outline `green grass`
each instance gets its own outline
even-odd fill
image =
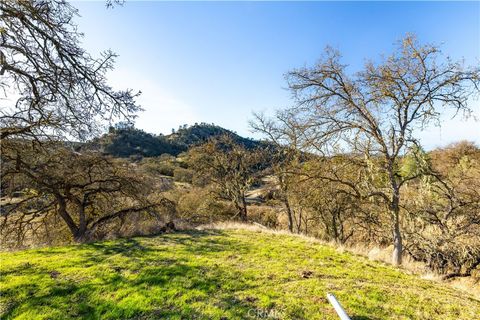
[[[335,249],[294,236],[246,231],[224,231],[214,230],[185,232],[152,237],[143,237],[0,254],[1,264],[1,319],[63,319],[74,318],[99,319],[338,319],[325,297],[327,292],[334,293],[353,319],[478,319],[480,312],[480,302],[467,294],[405,273],[389,266],[347,253],[339,253]]]

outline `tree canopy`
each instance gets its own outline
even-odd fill
[[[114,90],[107,82],[106,73],[113,68],[116,55],[113,51],[103,51],[99,57],[93,57],[81,47],[82,35],[73,21],[79,12],[65,0],[41,1],[7,1],[0,2],[0,48],[1,68],[0,90],[9,103],[3,106],[0,114],[1,138],[22,137],[39,140],[54,136],[72,138],[83,140],[99,132],[99,125],[121,119],[132,119],[140,107],[134,102],[138,94],[129,89],[121,91]]]

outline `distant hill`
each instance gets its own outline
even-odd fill
[[[191,147],[205,142],[211,138],[223,135],[228,135],[232,137],[236,143],[240,144],[249,149],[255,148],[261,145],[264,142],[242,137],[235,133],[229,130],[213,124],[200,123],[202,124],[196,124],[188,127],[186,126],[180,128],[175,132],[169,135],[165,136],[166,139],[174,144],[187,149]]]
[[[110,128],[109,132],[84,144],[81,148],[84,149],[97,150],[116,157],[128,157],[132,156],[153,157],[163,154],[170,154],[176,156],[192,147],[203,143],[212,138],[224,135],[229,135],[239,144],[243,145],[246,149],[253,149],[267,143],[242,137],[231,131],[216,125],[201,123],[189,127],[183,126],[176,131],[169,135],[155,135],[125,124],[121,124]]]

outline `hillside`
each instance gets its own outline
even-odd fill
[[[389,266],[347,253],[340,253],[334,248],[291,235],[241,230],[200,230],[150,237],[141,237],[81,245],[42,249],[0,254],[1,264],[1,319],[64,319],[68,318],[105,319],[240,319],[252,318],[289,319],[338,319],[325,298],[326,292],[335,293],[353,319],[473,319],[480,314],[480,302],[467,294],[402,272]]]
[[[204,142],[211,138],[226,135],[231,136],[235,142],[247,148],[254,148],[260,146],[262,142],[240,136],[234,132],[216,125],[212,124],[200,123],[202,124],[195,124],[191,126],[185,126],[180,128],[175,132],[164,137],[172,143],[186,149]]]
[[[190,126],[186,126],[181,127],[176,131],[168,135],[154,135],[128,125],[122,124],[116,127],[111,127],[108,133],[94,139],[79,147],[81,149],[97,150],[116,157],[128,157],[132,156],[153,157],[159,156],[162,154],[170,154],[176,156],[192,147],[205,142],[212,138],[227,135],[231,136],[235,142],[249,149],[252,149],[262,145],[262,142],[242,137],[231,131],[221,127],[211,124],[200,123]]]

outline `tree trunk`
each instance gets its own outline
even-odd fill
[[[86,239],[87,226],[85,214],[85,204],[78,200],[75,196],[70,193],[70,188],[66,188],[65,193],[66,197],[77,207],[78,223],[74,231],[71,227],[74,239],[77,242],[84,242]],[[61,205],[62,209],[65,213],[63,214],[68,215],[66,211],[66,202],[62,199]],[[68,216],[72,222],[74,221]]]
[[[394,194],[392,201],[391,207],[393,222],[393,244],[392,263],[395,265],[402,265],[402,258],[403,248],[402,237],[400,228],[399,215],[400,211],[399,204],[399,198],[398,194]]]
[[[79,233],[79,229],[67,211],[67,208],[65,200],[61,195],[57,194],[56,193],[56,197],[58,202],[58,213],[59,215],[64,221],[67,225],[73,236],[75,240],[76,241],[77,241],[78,233]]]
[[[280,186],[281,194],[281,199],[285,206],[286,211],[288,220],[288,230],[292,233],[293,233],[294,227],[294,223],[293,214],[288,198],[288,186],[285,181],[285,177],[282,171],[281,173],[277,175]]]
[[[85,214],[85,210],[83,206],[84,205],[80,206],[78,211],[79,217],[78,233],[80,237],[84,238],[84,236],[87,231],[87,226]]]
[[[293,233],[293,225],[294,227],[293,216],[292,212],[288,199],[288,198],[285,194],[284,198],[284,202],[286,209],[288,220],[288,230]]]
[[[79,230],[74,236],[74,238],[75,242],[79,243],[83,243],[87,241],[89,237],[88,238],[86,230]]]
[[[392,193],[392,197],[390,203],[390,211],[392,220],[393,228],[393,241],[392,264],[397,265],[397,266],[402,264],[402,257],[403,249],[402,236],[400,228],[400,187],[397,182],[395,174],[394,165],[395,159],[387,157],[389,161],[388,162],[388,168],[387,168],[390,181],[390,185]]]
[[[339,243],[339,236],[337,226],[337,222],[335,213],[335,209],[332,213],[332,223],[333,237],[335,242],[338,243]]]
[[[246,222],[247,220],[247,206],[246,202],[245,197],[243,194],[241,197],[241,203],[242,201],[240,208],[240,217],[243,222]]]
[[[402,238],[400,230],[399,223],[397,222],[394,227],[394,232],[393,236],[394,240],[394,248],[392,256],[392,261],[394,265],[401,265],[402,263],[402,255],[403,249]]]
[[[299,207],[298,210],[298,214],[299,216],[297,222],[297,232],[295,233],[300,234],[301,232],[302,216],[302,207]]]

